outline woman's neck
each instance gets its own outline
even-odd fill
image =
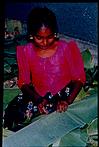
[[[35,46],[35,50],[37,54],[37,55],[43,58],[50,57],[54,55],[57,50],[58,46],[58,42],[56,42],[47,49],[44,49],[46,50],[36,47]]]

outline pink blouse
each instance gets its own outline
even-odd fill
[[[43,58],[43,57],[38,56],[34,48],[34,45],[31,43],[26,44],[28,45],[22,46],[17,46],[17,59],[19,71],[18,87],[19,85],[20,89],[23,84],[28,84],[32,82],[32,83],[35,88],[35,90],[40,94],[38,95],[44,96],[47,92],[51,92],[53,95],[63,88],[72,80],[80,80],[83,84],[86,80],[85,75],[83,61],[81,55],[79,48],[78,48],[76,43],[73,40],[68,43],[66,41],[60,40],[59,39],[58,46],[58,47],[55,53],[50,57]]]

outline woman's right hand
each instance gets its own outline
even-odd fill
[[[65,101],[59,101],[57,105],[57,112],[65,112],[66,111],[68,107],[68,103]]]
[[[46,111],[45,105],[46,106],[48,102],[46,99],[42,99],[44,100],[38,105],[38,107],[40,114],[48,114],[49,113],[47,109]]]

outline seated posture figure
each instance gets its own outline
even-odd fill
[[[18,76],[18,85],[22,92],[22,94],[18,96],[11,102],[6,110],[6,113],[10,113],[12,118],[18,122],[20,120],[15,118],[18,116],[22,121],[26,117],[32,118],[35,114],[36,110],[40,114],[48,114],[54,111],[63,112],[61,111],[66,111],[68,107],[74,100],[84,84],[86,79],[85,76],[83,61],[80,52],[79,48],[74,40],[67,42],[64,40],[59,39],[58,34],[57,36],[58,30],[57,23],[55,15],[52,11],[45,7],[43,8],[37,8],[33,9],[29,15],[28,20],[27,26],[28,30],[28,35],[30,38],[29,42],[25,45],[21,46],[17,46],[17,59],[19,75]],[[12,122],[8,122],[6,114],[5,116],[5,126],[12,128]],[[13,114],[11,107],[14,107]],[[17,103],[15,108],[15,103]],[[15,111],[18,109],[19,111]]]

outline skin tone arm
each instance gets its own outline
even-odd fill
[[[69,104],[70,106],[71,102],[72,104],[77,95],[80,91],[83,85],[82,82],[78,81],[73,81],[72,83],[74,87],[72,91],[71,90],[71,94],[65,99],[67,100],[62,100],[64,101],[60,100],[57,105],[57,110],[58,112],[62,112],[67,110]]]

